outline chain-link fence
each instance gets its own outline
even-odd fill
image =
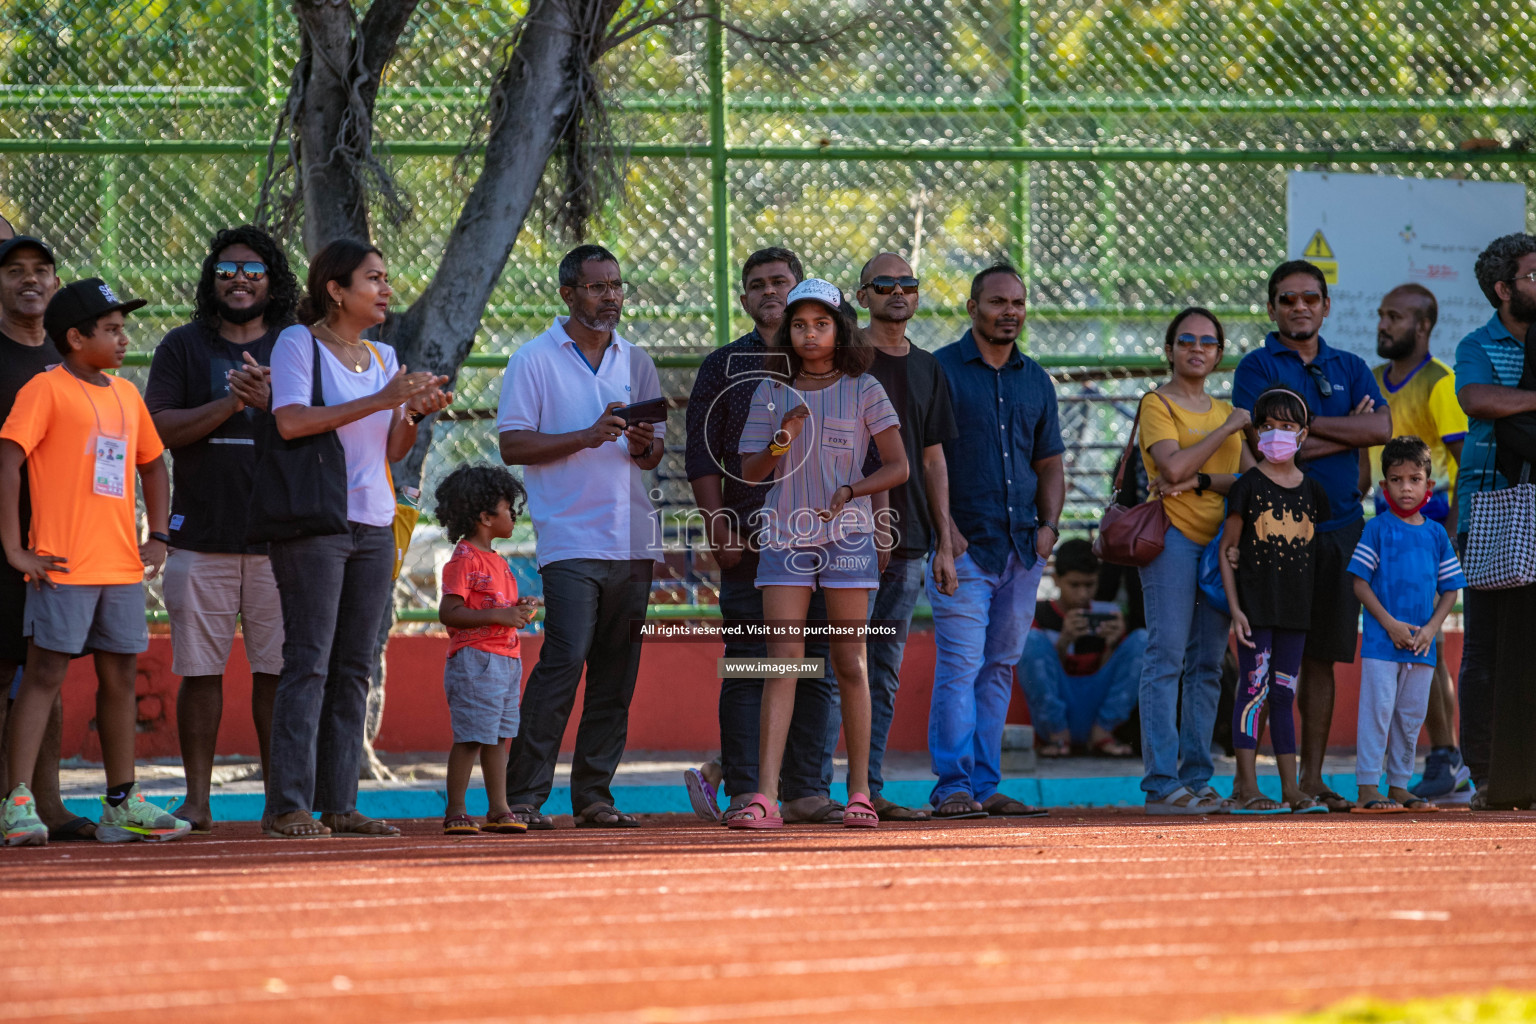
[[[1107,496],[1106,473],[1171,311],[1193,301],[1218,310],[1241,352],[1263,338],[1265,275],[1284,256],[1287,173],[1304,168],[1535,183],[1536,24],[1505,0],[1297,0],[1283,5],[1207,0],[1081,4],[1058,0],[787,0],[773,5],[717,0],[720,17],[653,30],[617,49],[602,65],[629,189],[609,204],[594,234],[618,253],[632,282],[624,332],[659,357],[670,396],[687,396],[690,358],[747,329],[736,301],[736,269],[751,250],[774,243],[797,249],[809,271],[850,287],[863,260],[880,248],[908,252],[924,284],[914,340],[934,348],[962,332],[969,276],[999,255],[1024,267],[1031,295],[1028,350],[1057,372],[1072,453],[1068,517],[1092,519]],[[0,212],[54,244],[69,277],[97,273],[152,302],[134,327],[140,354],[188,314],[201,248],[214,230],[252,217],[273,128],[299,48],[294,14],[277,0],[7,0],[0,20]],[[413,209],[403,225],[375,225],[404,302],[427,283],[474,170],[454,161],[480,120],[488,83],[523,3],[428,0],[416,12],[377,102],[377,138]],[[555,263],[564,245],[529,220],[488,310],[450,422],[439,423],[425,489],[458,459],[495,457],[492,416],[503,354],[544,328],[557,309]],[[687,503],[677,414],[657,481],[668,504]],[[677,567],[677,601],[693,598],[692,564]]]

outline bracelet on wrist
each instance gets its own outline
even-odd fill
[[[780,457],[787,453],[790,449],[790,445],[786,444],[781,445],[775,441],[770,441],[767,449],[770,455],[776,457]]]
[[[148,536],[149,540],[154,540],[159,541],[168,546],[172,543],[169,535],[165,533],[157,531],[151,531]]]

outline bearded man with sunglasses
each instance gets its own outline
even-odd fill
[[[264,230],[246,226],[220,231],[211,241],[196,288],[193,321],[169,331],[155,351],[144,397],[158,433],[172,455],[173,484],[169,552],[164,571],[164,599],[171,623],[174,673],[183,677],[177,703],[178,730],[187,784],[187,798],[174,814],[192,823],[194,832],[206,832],[213,826],[209,798],[213,762],[223,703],[222,684],[238,617],[253,678],[252,709],[265,779],[273,698],[282,668],[282,611],[265,544],[247,545],[246,530],[255,460],[258,417],[269,414],[269,360],[279,332],[294,322],[298,283],[280,246]]]
[[[1321,336],[1322,325],[1331,310],[1323,270],[1303,259],[1280,264],[1268,280],[1268,313],[1277,328],[1266,337],[1263,347],[1244,356],[1233,377],[1233,404],[1251,412],[1258,395],[1271,386],[1282,385],[1304,396],[1314,417],[1295,457],[1305,473],[1323,485],[1330,504],[1330,517],[1319,525],[1311,616],[1298,691],[1301,722],[1299,787],[1337,813],[1354,806],[1327,786],[1322,769],[1334,707],[1334,664],[1356,660],[1360,608],[1347,567],[1364,526],[1359,475],[1359,450],[1386,443],[1392,436],[1391,416],[1372,371],[1362,357],[1327,345]]]

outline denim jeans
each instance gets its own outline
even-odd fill
[[[1145,601],[1148,637],[1139,689],[1144,775],[1141,787],[1151,800],[1162,800],[1183,785],[1193,791],[1206,785],[1214,772],[1211,748],[1220,691],[1220,674],[1230,623],[1228,616],[1214,608],[1198,587],[1199,560],[1205,547],[1185,537],[1177,528],[1169,527],[1163,552],[1140,572]]]
[[[350,522],[347,533],[270,542],[269,554],[281,601],[284,630],[283,667],[274,699],[266,806],[268,816],[300,811],[345,814],[355,809],[367,697],[379,623],[390,600],[395,548],[392,529]]]
[[[836,693],[829,659],[824,679],[799,679],[780,777],[780,796],[784,802],[828,793],[831,784],[823,781],[822,765],[830,702]],[[719,718],[724,791],[731,798],[759,792],[758,769],[763,678],[722,678],[719,702]],[[763,598],[751,575],[742,576],[722,576],[718,600],[724,620],[761,623],[763,616]],[[725,646],[725,657],[767,658],[767,642],[761,638],[729,641]],[[810,622],[826,620],[824,593],[814,591],[807,617]],[[829,658],[825,639],[806,643],[806,658]]]
[[[894,712],[894,705],[905,644],[905,638],[898,640],[869,642],[866,646],[867,675],[871,700],[871,728],[869,762],[870,798],[878,798],[883,788],[882,764]],[[871,593],[868,617],[870,621],[897,622],[909,627],[918,596],[923,587],[924,559],[893,556],[881,577],[879,589]],[[829,790],[833,774],[833,756],[841,727],[840,698],[834,676],[822,773],[823,783]]]
[[[935,624],[936,664],[929,723],[929,750],[936,781],[930,799],[935,808],[954,794],[965,793],[982,802],[994,794],[1001,779],[1001,748],[1003,729],[1012,692],[1014,667],[1021,657],[1033,618],[1039,585],[1046,564],[1038,557],[1030,568],[1012,551],[1002,572],[996,575],[980,568],[967,552],[954,561],[959,584],[955,595],[945,596],[937,589],[931,569],[924,575]]]
[[[587,674],[584,702],[576,738],[571,777],[571,804],[577,814],[594,803],[612,804],[611,782],[626,745],[629,707],[636,681],[641,645],[631,626],[645,619],[653,569],[651,560],[560,559],[540,567],[545,599],[545,634],[539,660],[527,679],[521,709],[521,732],[512,745],[507,771],[508,803],[541,807],[551,792],[560,745],[585,668]]]
[[[1109,732],[1127,720],[1137,704],[1147,638],[1146,630],[1135,630],[1125,636],[1102,666],[1090,675],[1073,677],[1066,674],[1054,643],[1045,633],[1032,632],[1026,641],[1024,654],[1017,666],[1017,679],[1028,703],[1031,719],[1037,735],[1047,737],[1070,731],[1073,742],[1086,742],[1092,724]],[[1083,714],[1073,715],[1070,710],[1082,702],[1072,699],[1074,690],[1100,694],[1091,722]]]

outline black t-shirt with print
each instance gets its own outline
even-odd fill
[[[927,498],[922,456],[924,448],[953,440],[959,435],[943,370],[934,355],[913,345],[905,356],[894,356],[878,350],[870,372],[882,386],[900,418],[900,432],[909,467],[907,481],[888,492],[894,527],[899,532],[894,555],[922,559],[935,545]],[[872,442],[863,470],[865,477],[876,471],[881,462]]]
[[[0,331],[0,425],[10,415],[20,389],[38,374],[62,361],[60,353],[51,339],[46,338],[41,346],[24,345]],[[19,494],[20,523],[24,542],[27,536],[30,520],[30,487],[27,472],[23,466]],[[14,574],[5,560],[0,558],[0,566]]]
[[[1234,483],[1227,497],[1227,515],[1240,515],[1243,522],[1236,579],[1240,605],[1252,628],[1306,630],[1310,624],[1314,574],[1317,524],[1330,520],[1330,505],[1324,487],[1313,477],[1305,476],[1300,485],[1292,489],[1278,485],[1256,467],[1246,472]]]
[[[173,547],[208,553],[266,553],[266,545],[247,545],[245,540],[256,453],[256,419],[268,413],[248,408],[228,418],[205,437],[172,450],[172,498],[170,532]],[[249,345],[236,345],[204,325],[193,323],[170,330],[155,351],[144,398],[152,415],[168,410],[193,409],[229,395],[228,371],[245,366],[242,354],[248,351],[260,365],[268,365],[279,331],[271,330]]]

